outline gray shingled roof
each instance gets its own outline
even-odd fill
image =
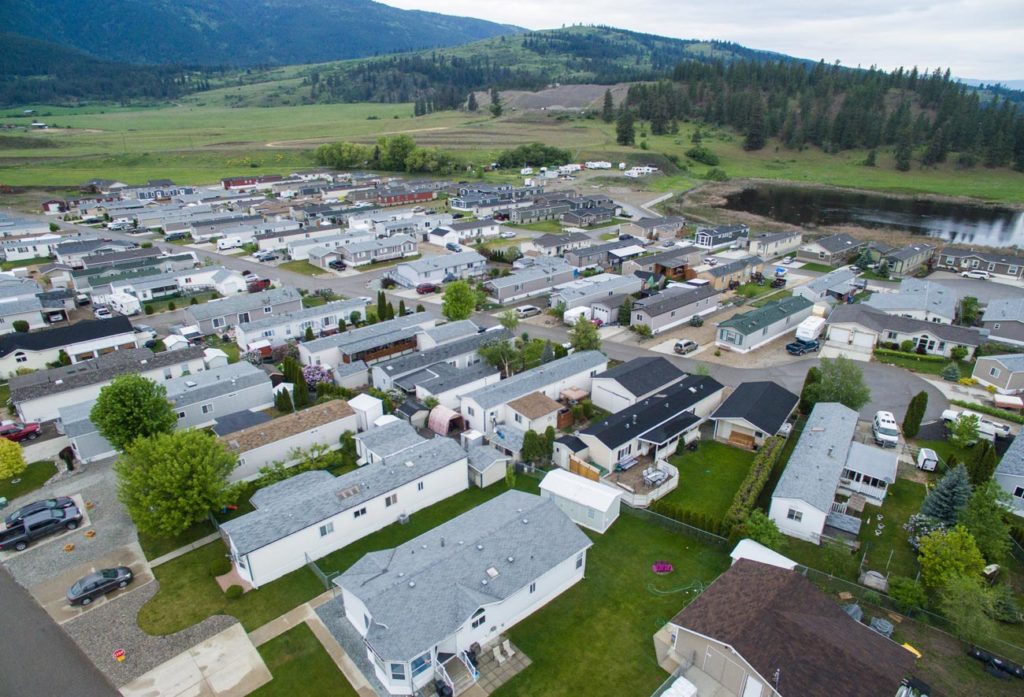
[[[632,395],[638,397],[648,394],[653,390],[666,387],[685,378],[687,374],[664,357],[660,356],[641,356],[620,364],[597,375],[594,379],[610,379],[614,380]]]
[[[1024,322],[1024,298],[1003,298],[990,301],[986,307],[983,317],[983,322],[992,322],[1009,321]]]
[[[1009,255],[1002,252],[993,252],[979,251],[968,249],[946,247],[941,250],[940,256],[949,256],[957,258],[968,257],[977,257],[985,261],[995,263],[1003,263],[1009,265],[1024,266],[1024,256],[1019,256]]]
[[[487,260],[475,251],[463,251],[454,253],[423,258],[408,262],[402,262],[401,266],[406,266],[418,273],[422,273],[466,265],[483,263]]]
[[[413,390],[419,385],[433,394],[439,394],[486,377],[498,374],[500,370],[485,362],[481,362],[462,368],[458,368],[450,364],[442,362],[404,376],[395,381],[396,386],[407,391]]]
[[[531,242],[538,247],[556,247],[571,243],[587,241],[591,239],[587,234],[578,232],[572,232],[562,234],[546,233],[534,238]]]
[[[801,500],[826,513],[830,512],[832,503],[857,425],[858,413],[839,403],[817,403],[813,409],[810,416],[773,493],[773,498],[784,498]]]
[[[995,360],[1012,372],[1024,372],[1024,354],[1001,354],[997,355],[985,356],[986,359]],[[12,386],[14,380],[12,377]]]
[[[186,312],[197,322],[265,307],[301,300],[301,296],[295,288],[287,286],[254,293],[243,293],[186,308]]]
[[[435,343],[440,344],[467,337],[478,333],[479,328],[475,323],[470,320],[460,320],[439,325],[431,329],[424,330],[425,334],[435,341]]]
[[[812,241],[823,248],[830,253],[834,254],[841,251],[856,248],[865,244],[845,233],[839,233],[828,236]]]
[[[420,324],[427,322],[433,318],[427,313],[415,313],[405,316],[350,330],[302,344],[312,353],[335,348],[347,354],[353,354],[365,349],[378,346],[387,341],[396,341],[414,336],[421,331]]]
[[[846,266],[829,272],[821,276],[814,278],[803,286],[817,294],[825,292],[829,290],[840,290],[845,292],[851,289],[857,274]]]
[[[509,460],[509,456],[505,455],[489,445],[473,445],[468,448],[468,452],[469,466],[476,471],[482,473],[498,462]]]
[[[634,310],[643,311],[653,318],[663,314],[697,302],[706,298],[710,298],[718,295],[719,291],[709,285],[695,287],[672,287],[645,299],[638,301],[634,304]]]
[[[199,402],[234,391],[265,383],[270,385],[270,379],[267,373],[247,362],[243,361],[237,363],[168,380],[163,383],[166,389],[168,398],[174,405],[179,407]]]
[[[764,263],[764,260],[757,256],[749,256],[712,267],[707,271],[710,275],[717,278],[731,274],[751,266],[755,266]]]
[[[381,458],[386,458],[412,447],[425,440],[409,422],[399,420],[377,427],[356,435],[355,437],[365,448]]]
[[[953,342],[969,346],[977,346],[983,341],[979,330],[967,327],[915,319],[889,314],[867,306],[862,303],[838,305],[828,317],[828,324],[855,323],[880,333],[888,330],[907,333],[927,332],[945,341]]]
[[[509,491],[396,548],[367,554],[334,581],[364,602],[372,620],[366,636],[367,643],[385,660],[408,661],[452,634],[480,608],[508,598],[560,564],[593,545],[590,540],[552,500],[517,491]]]
[[[868,306],[888,313],[910,311],[926,311],[936,313],[951,319],[955,317],[958,300],[957,294],[951,289],[936,283],[914,279],[903,279],[897,293],[874,293],[862,303]]]
[[[251,322],[239,324],[238,329],[248,333],[274,327],[292,322],[315,318],[319,318],[329,315],[334,314],[348,321],[351,311],[358,311],[362,316],[367,304],[361,300],[355,299],[329,302],[323,305],[298,310],[291,312],[264,317]]]
[[[275,542],[347,510],[351,509],[467,457],[465,452],[451,439],[438,437],[420,444],[388,460],[368,465],[336,478],[324,470],[305,472],[257,491],[250,499],[257,510],[221,524],[221,530],[228,535],[239,554],[245,554]]]
[[[607,363],[607,357],[599,351],[582,351],[512,376],[493,385],[482,388],[463,396],[472,399],[484,409],[488,409],[515,399],[531,392],[538,391],[553,383],[590,369],[595,369]]]
[[[483,344],[510,339],[511,335],[505,328],[497,328],[424,350],[409,354],[379,364],[374,367],[380,369],[393,378],[399,377],[464,354],[474,352]]]
[[[1004,475],[1024,477],[1024,437],[1019,436],[1013,440],[997,466],[995,473]]]

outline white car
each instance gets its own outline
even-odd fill
[[[788,256],[783,259],[781,263],[787,265],[791,264],[794,262],[795,258],[792,256]]]
[[[94,310],[94,314],[95,318],[100,319],[105,319],[113,317],[111,310],[106,307],[96,307]]]
[[[960,273],[963,278],[986,280],[991,279],[991,274],[987,271],[979,269],[974,269]]]
[[[529,305],[524,305],[514,309],[518,318],[523,319],[542,314],[541,309],[535,306]]]
[[[513,231],[502,231],[499,235],[500,238],[505,239],[512,239],[516,237],[516,233]]]

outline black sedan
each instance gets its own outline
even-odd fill
[[[114,568],[102,569],[85,576],[72,585],[67,594],[67,598],[70,604],[84,606],[89,604],[94,600],[114,590],[126,587],[133,580],[132,569],[122,566]]]
[[[8,514],[5,518],[5,526],[10,527],[15,526],[26,517],[32,514],[52,509],[64,509],[75,505],[74,501],[69,497],[57,497],[38,501],[28,504]]]

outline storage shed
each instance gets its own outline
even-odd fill
[[[621,492],[605,484],[593,481],[561,469],[555,469],[548,473],[540,484],[541,496],[554,499],[557,506],[577,524],[603,534],[619,516],[621,497]]]

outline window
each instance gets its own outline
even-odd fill
[[[628,456],[631,453],[632,443],[624,448],[620,449],[617,453],[617,459],[621,460]]]
[[[1018,271],[1018,266],[1012,266],[1012,265],[1007,267],[1007,273],[1011,275],[1017,275]]]
[[[263,309],[264,314],[272,314],[273,310],[274,309],[270,306],[265,306]]]
[[[576,570],[582,568],[584,559],[584,553],[580,552],[577,556],[575,566]]]
[[[1014,498],[1015,497],[1024,499],[1024,487],[1016,487],[1013,493]]]
[[[201,408],[202,414],[208,414],[213,413],[214,409],[213,404],[204,404]]]
[[[802,512],[793,509],[789,509],[787,514],[787,518],[794,521],[798,523],[802,521]]]
[[[481,614],[472,621],[472,628],[477,628],[483,625],[486,621],[486,615]]]
[[[368,628],[370,624],[370,619],[368,615],[364,613],[364,625],[367,629]]]
[[[996,367],[992,367],[989,371],[989,376],[993,377],[994,378],[998,378],[1000,374],[1000,370]]]
[[[1000,323],[995,323],[993,326],[994,329],[999,329],[1000,327]]]
[[[385,500],[386,507],[389,507],[397,503],[397,493],[388,496]]]
[[[271,337],[275,334],[273,329],[264,330],[262,334],[263,337]]]
[[[214,318],[212,321],[212,326],[215,328],[219,328],[224,326],[225,322],[223,318]]]
[[[177,412],[177,418],[180,420],[185,418],[186,416],[186,412],[184,411],[181,411]]]
[[[536,582],[532,582],[529,587],[529,593],[531,594],[535,592],[536,590]]]
[[[405,663],[390,663],[390,669],[391,679],[394,680],[405,681]]]
[[[423,491],[424,489],[424,481],[423,483],[422,481],[417,483],[417,490],[419,491]]]
[[[515,413],[514,414],[514,419],[516,423],[522,423],[522,415],[517,412]]]
[[[471,406],[467,406],[466,411],[469,416],[473,416],[475,415],[475,411],[474,410]]]
[[[367,509],[364,507],[361,508],[354,511],[354,518],[358,518],[363,516],[366,515]]]
[[[896,341],[897,339],[897,333],[893,331],[888,331],[886,334],[886,338],[891,341]]]
[[[329,534],[333,533],[334,529],[333,522],[329,522],[319,527],[319,533],[322,538]]]
[[[416,658],[411,663],[411,675],[416,676],[424,672],[431,667],[432,661],[430,652],[427,652]]]
[[[27,362],[27,355],[23,352],[17,352],[15,355],[15,359],[17,363],[23,363]]]

